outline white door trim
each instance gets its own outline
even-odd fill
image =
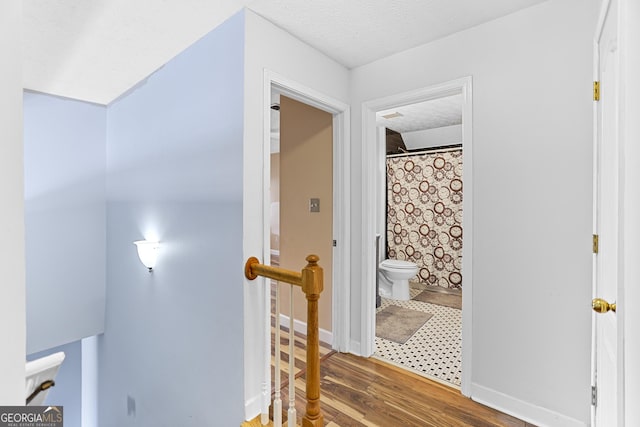
[[[368,101],[362,104],[362,204],[363,208],[362,225],[361,318],[360,353],[364,356],[371,356],[375,349],[375,288],[374,284],[377,267],[375,256],[376,214],[367,206],[376,206],[376,187],[377,151],[366,146],[375,142],[377,138],[376,119],[376,112],[402,105],[406,105],[455,94],[463,93],[463,129],[462,133],[464,198],[463,203],[463,228],[464,232],[462,273],[464,282],[462,324],[462,393],[467,396],[471,394],[472,324],[472,292],[473,202],[472,116],[472,80],[471,76],[417,90]]]
[[[264,69],[263,110],[264,114],[263,129],[263,146],[264,158],[263,178],[264,190],[263,210],[264,230],[263,243],[264,251],[263,256],[266,261],[270,258],[270,219],[268,213],[270,209],[268,196],[270,183],[270,146],[271,142],[269,113],[272,102],[271,97],[272,87],[285,96],[332,114],[333,119],[333,236],[337,243],[333,250],[332,305],[332,347],[336,350],[344,352],[348,350],[350,318],[350,264],[349,260],[350,252],[350,109],[349,105],[270,70]],[[269,328],[269,320],[265,319],[265,329]]]
[[[640,291],[637,285],[640,281],[640,267],[637,261],[640,250],[640,225],[637,218],[640,207],[640,194],[638,190],[640,183],[640,149],[638,145],[640,138],[640,124],[637,119],[640,114],[640,85],[637,77],[640,73],[640,30],[637,24],[640,20],[640,4],[634,0],[620,0],[621,18],[620,22],[621,38],[620,48],[624,58],[621,69],[623,85],[621,92],[625,103],[625,111],[621,119],[621,134],[625,152],[625,186],[623,194],[624,206],[623,210],[625,239],[624,246],[624,305],[621,310],[621,314],[624,318],[624,358],[625,396],[624,416],[625,426],[640,426],[640,407],[638,403],[640,396]]]

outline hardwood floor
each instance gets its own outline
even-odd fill
[[[493,426],[516,427],[536,427],[531,424],[481,405],[461,395],[459,391],[372,358],[365,358],[343,353],[332,353],[321,362],[321,406],[326,426],[337,427],[379,426],[384,427],[431,427],[463,426],[486,427]],[[296,406],[299,426],[305,408],[304,393],[304,375],[296,380]],[[288,391],[286,385],[282,390],[285,396]],[[287,419],[285,410],[282,419]]]
[[[531,424],[489,408],[465,397],[457,390],[374,358],[365,358],[332,351],[328,344],[321,343],[320,353],[321,387],[321,409],[324,415],[324,422],[326,427],[451,427],[462,426],[485,427],[536,427]],[[306,341],[303,335],[295,333],[296,409],[297,413],[296,425],[300,425],[305,409],[305,353]],[[288,386],[288,344],[289,336],[287,328],[281,328],[280,344],[282,365],[282,377],[281,397],[283,401],[283,423],[287,418]],[[242,425],[259,427],[260,423],[258,419]],[[272,332],[272,352],[275,342],[275,334]],[[272,327],[276,322],[272,318]],[[274,360],[272,353],[272,369]]]

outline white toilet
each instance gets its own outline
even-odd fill
[[[379,292],[382,297],[405,301],[410,299],[409,284],[409,279],[413,278],[418,273],[418,265],[412,262],[399,260],[387,259],[379,264],[378,274],[379,282]]]

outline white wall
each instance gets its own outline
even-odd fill
[[[244,237],[243,245],[244,259],[254,255],[262,259],[268,231],[264,229],[263,218],[264,201],[263,196],[264,182],[270,178],[263,173],[263,165],[269,154],[269,147],[263,151],[263,126],[269,126],[269,109],[264,107],[264,70],[268,69],[323,94],[344,102],[348,99],[348,70],[249,10],[245,10],[245,80],[244,167],[243,225]],[[244,293],[245,327],[245,411],[247,419],[258,415],[263,367],[258,352],[250,349],[264,346],[261,322],[265,315],[265,295],[261,286],[263,282],[259,279],[253,282],[245,281]]]
[[[361,141],[361,103],[471,75],[473,79],[473,207],[473,333],[471,391],[474,398],[541,425],[584,425],[589,422],[590,390],[591,179],[591,92],[592,40],[595,23],[595,0],[552,0],[446,38],[361,67],[352,71],[352,223],[356,224],[365,208],[357,200],[361,183],[360,155],[373,141]],[[362,240],[360,229],[353,227],[352,254],[352,340],[360,338],[360,269],[358,263]],[[393,74],[396,79],[380,79]]]
[[[22,102],[22,64],[21,56],[22,48],[20,43],[22,31],[22,2],[18,0],[8,0],[0,3],[0,91],[0,161],[0,191],[1,197],[0,218],[0,300],[0,337],[2,337],[2,350],[0,356],[0,405],[24,405],[26,324],[25,315],[25,270],[24,237]]]

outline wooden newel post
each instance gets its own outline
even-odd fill
[[[320,427],[324,425],[323,418],[320,408],[320,371],[319,338],[318,301],[323,288],[323,269],[318,265],[319,257],[316,255],[309,255],[305,260],[309,263],[302,269],[302,289],[306,296],[307,302],[307,355],[306,392],[307,401],[306,412],[302,420],[302,427]]]

